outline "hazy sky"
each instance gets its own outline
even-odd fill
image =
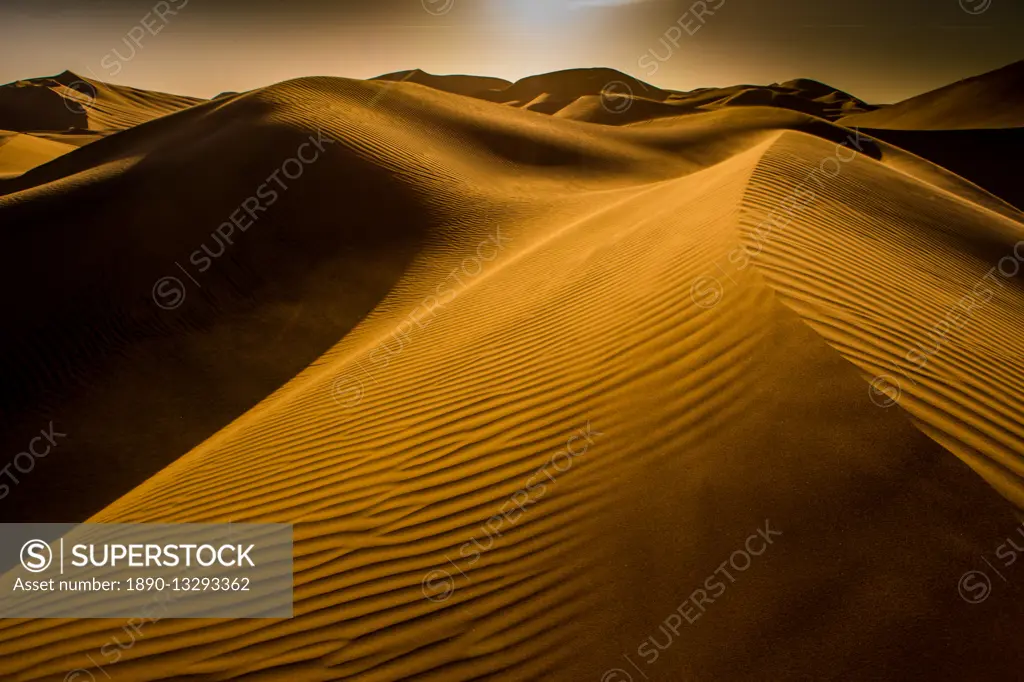
[[[228,90],[245,90],[300,76],[327,75],[363,78],[416,67],[432,73],[468,73],[512,79],[572,67],[609,66],[662,87],[682,90],[745,83],[770,83],[802,77],[818,79],[872,102],[894,101],[1024,58],[1024,0],[583,0],[0,0],[0,83],[70,70],[87,77],[145,88],[206,97]]]

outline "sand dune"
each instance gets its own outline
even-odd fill
[[[416,83],[438,90],[470,96],[480,96],[488,91],[495,90],[501,90],[510,86],[510,82],[497,78],[462,75],[433,75],[418,69],[414,69],[382,75],[370,80]]]
[[[717,91],[724,94],[734,89],[736,94],[729,94],[712,104],[720,106],[752,105],[782,107],[811,114],[829,120],[834,120],[856,112],[871,111],[874,107],[844,92],[810,79],[797,79],[766,87],[750,86],[741,86],[729,89],[716,89],[710,92],[705,91],[704,97]]]
[[[937,130],[1024,127],[1024,59],[988,73],[966,79],[873,112],[851,115],[842,119],[843,125],[904,130]]]
[[[1024,497],[1024,402],[1019,334],[1024,314],[1020,277],[997,273],[1023,260],[1024,215],[976,183],[879,137],[831,122],[850,100],[811,80],[768,86],[772,96],[660,91],[646,84],[608,108],[607,79],[630,84],[624,74],[579,70],[501,85],[403,72],[374,81],[304,78],[192,107],[112,135],[0,184],[1,288],[9,335],[0,340],[5,451],[14,451],[29,425],[53,418],[69,436],[68,447],[12,492],[7,518],[119,521],[279,521],[295,523],[295,617],[289,620],[159,621],[114,662],[98,660],[102,646],[123,634],[123,620],[0,621],[0,676],[13,680],[57,680],[79,668],[125,680],[326,680],[624,679],[617,671],[677,680],[924,679],[1013,679],[1024,664],[1019,642],[1024,606],[1008,587],[980,605],[960,597],[957,581],[1017,528]],[[321,152],[230,245],[213,232],[312,139]],[[180,278],[186,297],[169,311],[154,301],[154,283],[168,275]],[[739,552],[751,561],[709,599],[707,578]],[[685,602],[696,619],[670,619]],[[55,272],[26,289],[27,274]]]
[[[72,150],[74,146],[55,141],[35,137],[9,131],[0,131],[0,179],[7,177],[14,177],[22,174],[30,169],[47,162]]]
[[[743,85],[724,88],[702,88],[688,92],[661,89],[615,70],[606,68],[568,70],[528,77],[512,83],[498,79],[457,75],[433,75],[417,70],[388,74],[375,80],[415,83],[435,89],[570,119],[613,125],[624,125],[657,118],[711,110],[726,106],[769,106],[808,113],[829,120],[875,108],[850,95],[813,80],[799,79],[765,86]]]
[[[82,131],[101,131],[122,130],[187,107],[202,101],[196,98],[168,94],[105,83],[66,71],[55,76],[16,81],[0,87],[0,129],[19,131],[65,131],[72,128]]]
[[[927,159],[967,179],[1019,208],[1024,208],[1024,183],[1020,182],[1017,160],[1024,157],[1024,127],[1003,129],[949,130],[903,130],[866,128],[862,130],[867,134]]]

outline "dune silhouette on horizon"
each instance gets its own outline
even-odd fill
[[[593,679],[620,682],[628,661],[654,679],[750,680],[813,679],[1014,679],[1023,665],[1024,601],[1007,594],[971,605],[957,583],[1020,526],[1024,508],[1023,195],[1001,169],[1016,160],[951,152],[982,143],[990,156],[1020,143],[1017,103],[996,111],[1021,63],[892,106],[876,106],[813,79],[675,92],[609,69],[577,69],[508,80],[403,71],[368,80],[310,76],[205,101],[90,81],[96,97],[76,115],[72,73],[0,86],[0,276],[7,333],[0,337],[0,451],[14,452],[49,422],[68,437],[0,506],[4,521],[294,523],[294,617],[286,620],[162,620],[117,655],[116,680],[362,680]],[[0,677],[16,681],[63,679],[78,669],[101,678],[95,653],[123,632],[123,620],[7,619],[0,621]],[[752,561],[716,588],[708,581],[739,552]]]

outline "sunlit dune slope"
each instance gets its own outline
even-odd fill
[[[0,178],[17,176],[32,168],[47,162],[74,149],[71,145],[8,131],[0,131]]]
[[[48,140],[75,147],[81,147],[91,143],[115,131],[99,131],[73,130],[62,132],[54,132],[38,131],[27,134],[40,139]]]
[[[1007,587],[979,605],[961,599],[957,581],[1016,529],[1021,494],[1022,392],[1019,342],[1024,300],[1019,278],[1004,276],[917,370],[899,361],[1024,238],[1020,212],[975,185],[915,155],[805,113],[762,106],[729,107],[615,127],[573,120],[405,83],[318,78],[289,82],[165,117],[82,148],[9,184],[0,200],[3,306],[16,335],[2,340],[6,398],[20,425],[32,416],[62,420],[69,447],[15,493],[94,487],[89,503],[64,502],[67,516],[96,510],[93,521],[279,521],[295,523],[295,615],[290,621],[160,621],[105,669],[122,680],[359,680],[599,679],[634,662],[652,679],[975,679],[977,670],[1011,680],[1024,665],[1019,639],[1024,603]],[[100,647],[123,634],[124,621],[11,619],[0,624],[0,675],[13,680],[63,679],[73,669],[96,670]],[[320,135],[333,140],[261,217],[190,283],[174,263],[193,269],[190,254],[306,140]],[[708,577],[743,548],[762,550],[708,602]],[[187,297],[171,311],[153,304],[152,283],[172,273],[185,281]],[[697,619],[667,621],[701,590]],[[25,288],[20,273],[46,268],[55,275]],[[67,257],[44,248],[63,239]]]

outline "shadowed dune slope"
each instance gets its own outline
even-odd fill
[[[360,161],[355,151],[319,140],[317,121],[280,99],[286,87],[174,120],[164,119],[97,142],[15,181],[30,188],[0,197],[4,248],[4,308],[19,335],[3,335],[2,345],[4,448],[18,450],[26,428],[53,420],[69,436],[64,459],[48,479],[27,479],[0,511],[6,519],[85,518],[241,414],[308,365],[378,303],[417,248],[432,214],[381,168]],[[33,297],[19,295],[17,283],[31,274],[47,273]],[[321,203],[338,185],[349,194],[340,214]],[[159,298],[161,280],[173,293],[180,284],[186,299]],[[289,159],[296,159],[300,149],[313,163],[290,162],[288,179],[281,167]],[[44,484],[60,491],[80,490],[55,499],[42,493]],[[260,193],[251,216],[239,206]],[[230,233],[232,214],[244,220]],[[372,139],[373,124],[358,139]],[[59,251],[49,245],[67,235]],[[133,419],[118,417],[128,408]]]
[[[864,133],[927,159],[971,181],[1020,209],[1024,209],[1024,184],[1021,180],[1020,159],[1024,157],[1024,127],[1004,129],[944,130],[910,130],[862,129]]]
[[[0,128],[18,131],[64,131],[70,128],[93,131],[122,130],[204,101],[196,98],[169,94],[110,84],[79,76],[69,71],[54,76],[22,80],[0,86]]]
[[[871,128],[937,130],[1024,127],[1024,59],[996,70],[958,82],[871,112],[851,115],[840,119],[843,125]]]
[[[77,668],[126,680],[364,680],[599,679],[635,663],[651,679],[753,680],[812,679],[934,680],[1012,679],[1024,665],[1019,641],[1024,605],[1007,586],[979,605],[962,600],[957,581],[1018,527],[1024,447],[1021,348],[1024,291],[1014,275],[992,282],[963,325],[937,338],[934,325],[983,278],[1024,239],[1021,214],[992,195],[919,157],[807,114],[762,106],[729,107],[619,127],[601,126],[404,83],[318,78],[292,81],[162,118],[69,154],[10,183],[0,200],[2,303],[14,330],[0,353],[13,425],[52,418],[70,438],[9,501],[23,510],[61,486],[100,490],[63,516],[95,511],[94,522],[277,521],[295,523],[295,617],[289,620],[161,620],[99,672],[97,654],[126,623],[106,620],[7,620],[0,623],[0,677],[16,681],[60,679]],[[230,213],[317,131],[332,141],[267,211],[190,282],[180,307],[164,311],[152,301],[152,283],[184,266]],[[741,551],[749,561],[712,589],[707,580]],[[21,272],[53,272],[24,295]],[[929,351],[926,364],[899,362],[914,347]],[[63,239],[67,256],[45,249]]]

